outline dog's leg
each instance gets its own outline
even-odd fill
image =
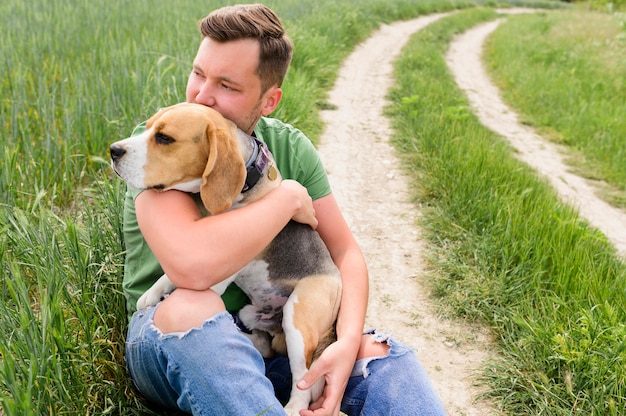
[[[270,334],[264,331],[254,330],[251,334],[244,333],[252,342],[254,346],[261,354],[265,358],[269,358],[273,356],[274,352],[271,347],[271,343]]]
[[[313,354],[324,336],[329,333],[335,323],[341,296],[341,282],[339,276],[320,275],[303,278],[297,285],[284,307],[283,327],[285,334],[289,359],[293,378],[293,382],[290,400],[285,408],[288,415],[299,415],[299,410],[308,408],[311,402],[318,399],[323,390],[324,381],[322,377],[314,387],[303,391],[297,388],[296,384],[309,369],[314,359]]]
[[[176,287],[171,281],[167,275],[163,274],[138,300],[136,306],[137,310],[141,310],[151,306],[155,306],[167,295],[174,291]],[[234,281],[238,274],[236,273],[225,280],[213,286],[210,288],[220,295],[222,295],[230,283]]]
[[[176,288],[170,280],[166,274],[164,274],[140,297],[137,303],[137,310],[141,310],[146,308],[150,306],[154,306],[158,304],[164,297],[164,296],[169,294]]]

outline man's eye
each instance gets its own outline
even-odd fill
[[[166,145],[171,144],[175,142],[175,139],[167,135],[160,132],[159,132],[155,134],[155,141],[157,144]]]

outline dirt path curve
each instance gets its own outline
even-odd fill
[[[393,149],[388,142],[391,132],[388,121],[383,115],[385,97],[392,82],[392,64],[412,34],[447,14],[437,14],[383,26],[369,39],[357,47],[344,64],[330,98],[336,109],[321,112],[326,125],[319,149],[339,204],[366,256],[370,273],[370,301],[366,323],[417,348],[419,357],[428,372],[450,415],[479,416],[497,413],[489,403],[474,400],[481,391],[472,383],[489,354],[489,337],[484,330],[441,319],[436,315],[424,281],[425,267],[421,256],[423,243],[416,223],[420,209],[408,200],[408,180],[401,170]],[[455,38],[446,57],[450,69],[457,83],[466,93],[474,110],[483,124],[508,140],[516,150],[519,158],[547,177],[562,198],[579,209],[582,216],[604,233],[622,255],[626,254],[626,214],[596,197],[592,186],[583,179],[571,173],[560,155],[558,147],[545,141],[531,129],[519,123],[515,114],[500,99],[498,90],[488,79],[481,62],[482,44],[503,20],[498,20],[478,26]],[[529,9],[513,9],[505,13],[529,12]]]
[[[487,403],[476,403],[474,399],[480,391],[472,383],[482,362],[489,355],[487,337],[481,329],[455,324],[437,317],[423,281],[422,244],[416,222],[419,215],[419,209],[409,201],[407,179],[401,171],[393,149],[388,142],[391,130],[388,121],[383,115],[385,97],[392,82],[392,64],[411,34],[446,15],[438,14],[384,26],[363,44],[359,45],[344,64],[334,88],[330,93],[330,102],[337,106],[336,110],[323,111],[322,116],[326,124],[319,149],[329,175],[334,194],[366,257],[370,274],[370,300],[367,323],[418,349],[419,357],[430,376],[450,415],[482,416],[493,413]]]
[[[562,199],[578,209],[581,216],[598,229],[604,233],[622,256],[626,255],[626,213],[610,205],[596,196],[594,188],[584,179],[571,173],[560,154],[558,146],[544,140],[529,127],[519,123],[517,115],[503,103],[498,90],[487,77],[482,62],[482,48],[486,38],[505,20],[499,19],[478,26],[464,33],[453,40],[446,58],[449,67],[458,85],[465,91],[474,110],[483,124],[506,139],[516,149],[518,157],[548,179]],[[523,13],[532,11],[527,9],[512,9],[506,13]]]

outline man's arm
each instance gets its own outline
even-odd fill
[[[251,205],[214,216],[202,217],[193,199],[187,194],[177,191],[158,192],[149,190],[143,192],[135,199],[136,213],[142,234],[167,275],[177,287],[198,290],[204,290],[223,280],[239,270],[254,258],[280,231],[290,219],[310,224],[314,227],[317,225],[311,200],[305,188],[294,181],[283,181],[279,187]]]
[[[362,253],[338,206],[335,197],[331,194],[313,202],[318,222],[318,232],[329,249],[330,253],[342,276],[343,289],[339,314],[337,324],[337,330],[338,338],[348,337],[357,342],[357,350],[362,334],[366,312],[369,286],[367,267]]]
[[[337,323],[338,341],[325,350],[303,379],[306,383],[297,386],[304,389],[310,386],[320,377],[325,377],[326,387],[321,400],[310,408],[316,409],[315,413],[308,411],[302,414],[338,414],[341,400],[361,344],[368,297],[368,275],[366,263],[361,251],[338,206],[335,197],[331,194],[313,201],[318,221],[318,231],[330,251],[331,255],[341,274],[343,284],[341,302]]]

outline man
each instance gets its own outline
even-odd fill
[[[165,407],[178,408],[193,414],[230,415],[285,414],[276,395],[281,395],[281,382],[288,392],[292,382],[284,356],[264,361],[248,340],[237,331],[232,318],[245,300],[235,286],[220,297],[209,288],[236,272],[255,257],[291,219],[311,225],[322,237],[342,275],[343,291],[337,325],[338,340],[327,349],[298,383],[298,388],[306,389],[322,376],[327,384],[322,397],[308,409],[301,411],[301,415],[337,415],[340,409],[348,414],[445,414],[416,356],[409,349],[389,339],[373,334],[362,334],[367,303],[368,287],[367,269],[362,254],[333,197],[321,162],[309,140],[299,131],[288,125],[266,117],[274,111],[282,97],[281,85],[291,59],[292,47],[279,19],[270,9],[258,4],[230,6],[215,11],[200,22],[202,38],[187,85],[186,101],[210,106],[232,121],[242,130],[264,141],[273,153],[285,180],[280,187],[251,205],[215,216],[202,217],[193,196],[179,191],[158,192],[129,190],[125,208],[125,238],[128,252],[125,271],[124,288],[129,300],[129,312],[134,312],[137,299],[164,271],[178,288],[156,307],[133,313],[129,327],[126,356],[129,371],[138,389],[150,400]]]

